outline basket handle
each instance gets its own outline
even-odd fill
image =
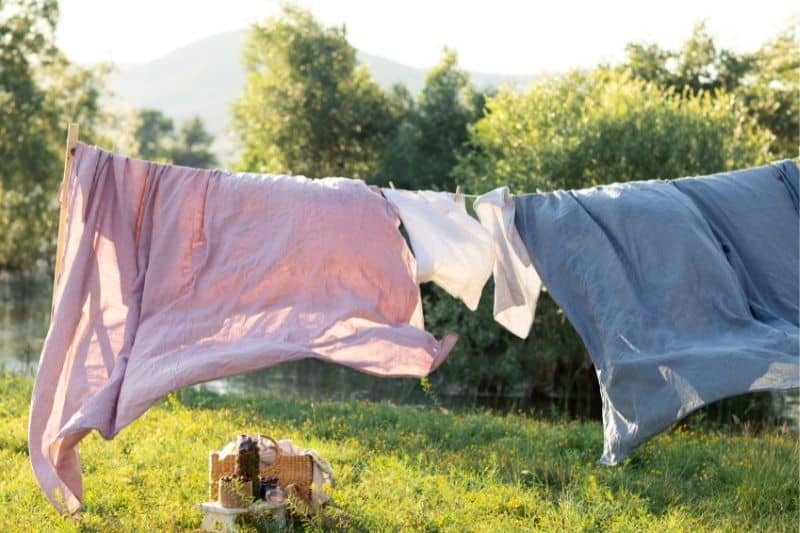
[[[276,440],[271,437],[266,435],[260,434],[259,437],[271,441],[274,445],[276,451],[276,455],[275,460],[273,464],[277,463],[281,456],[282,456],[282,452],[280,447]]]

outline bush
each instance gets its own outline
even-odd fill
[[[548,79],[535,85],[525,95],[505,90],[487,101],[486,115],[474,127],[470,140],[472,148],[459,164],[460,176],[474,190],[482,191],[508,184],[514,193],[532,192],[536,189],[578,188],[621,181],[671,178],[717,172],[764,163],[769,160],[770,133],[759,127],[733,99],[724,93],[675,94],[672,90],[665,93],[656,85],[604,70],[586,74],[577,72]]]
[[[28,193],[17,189],[4,190],[0,186],[0,271],[42,271],[52,267],[48,260],[54,257],[57,238],[57,225],[58,209],[52,195],[46,193],[42,186],[36,184]]]

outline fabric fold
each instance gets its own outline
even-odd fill
[[[491,235],[494,244],[496,260],[493,268],[494,284],[494,306],[493,311],[495,320],[518,337],[527,339],[534,319],[535,311],[542,285],[541,280],[529,257],[529,253],[521,239],[514,224],[515,203],[507,187],[502,187],[484,194],[475,200],[474,209],[481,223]]]
[[[424,330],[419,288],[414,279],[415,262],[401,235],[396,212],[386,200],[359,180],[238,174],[165,165],[130,159],[79,143],[68,185],[70,198],[63,272],[54,299],[54,313],[44,345],[33,392],[29,425],[29,452],[35,475],[50,501],[62,512],[77,511],[83,492],[77,443],[93,428],[109,439],[145,412],[153,403],[175,389],[307,357],[315,357],[381,376],[425,376],[443,362],[457,337],[449,334],[440,342]]]
[[[472,311],[476,310],[483,288],[492,272],[495,256],[491,237],[486,229],[467,213],[463,198],[446,192],[424,191],[415,192],[396,189],[382,189],[383,194],[397,209],[401,220],[408,235],[417,265],[416,280],[420,283],[432,281],[454,297],[460,299]]]
[[[603,402],[604,448],[601,464],[617,464],[638,446],[699,407],[724,398],[753,391],[790,389],[800,387],[800,333],[798,329],[800,261],[798,250],[800,218],[791,192],[797,190],[798,172],[795,163],[788,161],[774,165],[698,178],[616,184],[575,191],[516,196],[515,224],[547,288],[582,338],[595,365]]]

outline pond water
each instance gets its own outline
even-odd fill
[[[219,393],[243,395],[260,394],[274,394],[300,397],[315,400],[338,400],[361,399],[376,401],[390,401],[400,404],[459,406],[484,406],[500,410],[531,409],[551,410],[553,402],[548,399],[525,399],[518,397],[497,397],[442,394],[426,389],[418,379],[390,379],[373,377],[342,366],[307,359],[207,383],[202,386]],[[18,280],[0,278],[0,369],[20,374],[35,376],[39,357],[50,319],[51,293],[51,280],[42,278]]]
[[[201,386],[223,394],[249,395],[254,394],[275,394],[315,400],[343,400],[356,399],[453,408],[487,408],[503,412],[521,410],[543,416],[557,416],[565,414],[570,417],[600,419],[600,401],[586,395],[566,400],[548,397],[492,396],[473,394],[450,394],[439,387],[424,387],[418,379],[377,378],[337,365],[308,359],[207,383]],[[10,279],[0,277],[0,370],[34,376],[50,317],[51,280],[43,278]],[[800,418],[800,393],[793,391],[788,393],[767,393],[746,395],[716,403],[703,409],[701,416],[711,421],[726,422],[735,419],[759,423],[787,422],[789,427],[797,431]]]

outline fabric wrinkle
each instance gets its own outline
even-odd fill
[[[413,258],[398,230],[397,218],[388,202],[359,180],[244,175],[171,166],[130,159],[79,143],[76,151],[63,274],[51,324],[43,348],[33,392],[29,422],[29,454],[37,480],[52,503],[64,513],[79,509],[83,491],[77,444],[93,428],[110,439],[172,390],[301,358],[315,357],[376,375],[422,377],[436,369],[452,347],[452,335],[439,341],[423,329],[421,296],[413,275]]]

